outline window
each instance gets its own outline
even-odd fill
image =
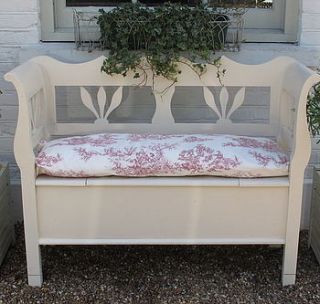
[[[171,2],[178,2],[193,5],[200,1],[217,4],[221,3],[233,6],[241,6],[245,2],[250,4],[250,8],[245,15],[245,28],[244,37],[245,41],[254,42],[297,42],[299,10],[299,0],[183,0],[171,0]],[[122,3],[131,1],[136,2],[136,0],[44,0],[40,0],[42,35],[42,41],[74,41],[72,12],[74,8],[82,9],[88,11],[97,11],[99,7],[105,7],[105,9],[110,9],[117,3]],[[139,0],[148,5],[157,5],[166,1],[162,0]]]
[[[66,0],[66,6],[94,6],[113,6],[122,3],[130,2],[130,0],[120,0],[116,1],[108,0],[110,1],[102,0],[96,0],[92,1],[84,0]],[[165,2],[167,1],[161,0],[140,0],[139,2],[149,5],[157,5]],[[177,2],[178,3],[182,3],[190,5],[194,5],[198,3],[200,1],[198,0],[187,0],[183,1],[179,0],[172,0],[169,2],[173,3]]]

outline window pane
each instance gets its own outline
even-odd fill
[[[119,3],[131,2],[131,0],[108,0],[110,1],[102,0],[91,0],[93,1],[87,0],[66,0],[67,7],[68,6],[107,6],[121,4]],[[174,3],[179,3],[191,5],[195,5],[199,3],[203,0],[172,0],[169,2]],[[164,3],[169,1],[167,0],[140,0],[139,2],[152,6],[153,5],[163,4]]]
[[[177,3],[186,4],[192,6],[193,6],[202,2],[202,0],[172,0],[169,2],[173,3]],[[162,4],[166,2],[168,2],[168,0],[141,0],[138,2],[144,3],[144,4],[152,6],[153,5]]]
[[[235,7],[239,7],[244,6],[252,8],[272,8],[273,0],[209,0],[209,5]]]
[[[104,0],[92,0],[94,1],[86,0],[66,0],[66,6],[107,6],[121,4],[119,3],[132,2],[129,0],[112,0],[108,1]]]
[[[244,6],[251,7],[268,8],[272,7],[273,0],[208,0],[209,5],[222,6]],[[66,0],[67,6],[107,6],[121,4],[119,3],[131,2],[131,0],[108,0],[110,1],[102,0]],[[172,0],[169,2],[176,3],[181,3],[190,5],[194,5],[198,4],[202,2],[202,0]],[[140,2],[149,5],[153,5],[162,4],[169,1],[167,0],[140,0]]]

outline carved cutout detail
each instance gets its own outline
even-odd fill
[[[41,97],[43,93],[41,89],[39,92],[38,92],[30,98],[30,115],[31,129],[32,131],[36,129],[41,125],[43,117],[42,116],[43,108],[42,110],[43,104],[41,104]]]
[[[212,93],[207,87],[203,87],[204,98],[208,106],[217,114],[219,118],[217,122],[218,123],[224,122],[228,122],[231,123],[230,116],[243,104],[245,95],[245,87],[242,87],[236,94],[232,104],[227,114],[227,106],[230,98],[229,95],[228,91],[226,87],[222,87],[220,94],[220,98],[219,103],[220,103],[221,111],[218,107],[213,94]]]
[[[99,110],[99,114],[95,107],[92,98],[90,94],[84,87],[80,87],[80,92],[82,103],[95,115],[96,119],[94,123],[97,124],[107,124],[108,122],[108,117],[112,111],[116,109],[120,104],[122,100],[122,91],[123,87],[120,86],[114,93],[111,100],[109,108],[106,111],[107,97],[104,87],[100,87],[97,94],[97,101]]]

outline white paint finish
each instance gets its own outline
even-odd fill
[[[59,178],[47,176],[40,176],[36,178],[36,186],[51,186],[58,187],[56,186],[65,187],[84,187],[86,184],[86,178]]]
[[[11,62],[1,62],[1,59],[0,61],[0,71],[1,75],[0,73],[1,78],[3,77],[5,73],[17,66],[17,63]]]
[[[15,132],[16,126],[16,121],[12,121],[12,122],[1,123],[0,130],[0,136],[9,137],[13,137],[13,136]],[[6,157],[10,158],[10,156],[13,160],[13,154],[10,153],[10,155],[6,155]],[[4,149],[7,150],[9,149]],[[2,155],[3,157],[3,154]]]
[[[280,245],[284,244],[284,239],[271,238],[243,239],[177,239],[113,239],[64,239],[40,238],[39,243],[41,245],[230,245],[231,243],[235,245],[258,245],[256,244],[265,245]]]
[[[252,179],[240,178],[240,187],[248,187],[246,188],[255,187],[288,187],[289,185],[289,181],[288,177],[279,177],[275,178],[260,178]]]
[[[7,63],[14,64],[18,65],[18,62],[19,54],[21,50],[21,48],[17,46],[8,46],[6,43],[4,46],[4,42],[3,40],[2,45],[0,41],[0,63]]]
[[[20,62],[24,62],[28,58],[41,54],[50,54],[63,60],[72,62],[89,60],[100,55],[97,52],[91,53],[75,51],[73,44],[41,44],[34,35],[30,40],[28,31],[24,31],[15,41],[16,45],[9,46],[3,36],[0,42],[0,63],[5,62],[16,65]],[[315,48],[300,47],[292,45],[276,44],[243,44],[242,49],[240,53],[229,53],[228,55],[238,61],[250,64],[263,62],[280,55],[289,55],[309,66],[318,66],[320,61],[319,49]],[[31,20],[32,16],[38,18],[39,9],[38,6],[38,0],[14,0],[10,1],[0,1],[0,14],[2,14],[2,18],[7,18],[6,15],[16,17],[9,20],[5,27],[6,30],[15,29],[23,24],[30,25],[36,22]],[[305,21],[312,20],[312,29],[319,28],[316,21],[320,22],[318,4],[319,0],[302,0],[303,9],[302,18],[302,35],[306,26]],[[5,82],[0,80],[0,88],[4,89],[5,94],[0,97],[0,105],[13,105],[17,104],[17,100],[14,95],[11,95],[12,86],[9,87]],[[10,127],[6,121],[1,123],[0,133],[7,136],[12,134],[14,130],[15,121],[10,122]],[[11,141],[1,142],[1,147],[9,154],[0,156],[8,160],[12,152]],[[11,166],[11,178],[18,182],[19,177],[16,166]],[[314,42],[312,31],[308,35],[308,39],[302,38],[306,44],[310,44],[309,41]],[[19,51],[22,45],[24,49],[22,53]],[[11,111],[12,117],[17,116]],[[20,202],[16,202],[16,206],[19,206]],[[32,42],[32,45],[25,45]],[[311,166],[308,172],[312,171]],[[312,176],[307,173],[307,177]],[[306,200],[305,205],[308,205]]]
[[[0,12],[0,27],[1,31],[21,31],[23,32],[30,29],[38,26],[38,12],[21,12],[23,13],[16,12],[5,12],[7,13]]]
[[[41,264],[39,246],[39,239],[132,239],[195,240],[209,239],[215,242],[228,239],[233,243],[245,239],[285,239],[283,271],[283,285],[294,283],[300,222],[304,171],[311,153],[311,143],[308,133],[305,111],[307,95],[313,84],[320,80],[320,76],[288,57],[280,57],[270,62],[259,65],[244,65],[223,57],[222,65],[228,72],[224,78],[224,86],[218,99],[207,101],[214,109],[218,103],[222,106],[217,123],[212,123],[212,133],[226,131],[231,134],[239,132],[240,125],[244,135],[254,135],[258,129],[261,134],[275,136],[281,145],[291,151],[289,179],[271,179],[248,181],[240,179],[237,186],[231,185],[220,179],[209,181],[202,178],[199,186],[196,178],[190,177],[192,187],[188,186],[187,179],[137,179],[119,183],[120,179],[85,179],[68,181],[70,186],[54,179],[39,179],[36,185],[33,147],[42,139],[56,132],[58,125],[65,135],[81,132],[88,128],[93,132],[103,129],[109,132],[114,124],[107,123],[101,124],[101,119],[108,118],[94,109],[87,91],[83,90],[82,101],[98,118],[93,124],[74,124],[56,124],[55,112],[51,110],[54,103],[52,85],[102,86],[110,85],[120,87],[136,83],[133,77],[104,76],[98,70],[104,58],[81,64],[65,64],[47,57],[37,57],[8,73],[5,78],[14,83],[19,95],[19,116],[15,142],[15,155],[22,174],[23,195],[29,282],[33,276],[41,278]],[[239,87],[254,86],[271,87],[270,125],[233,124],[224,105],[228,99],[228,87]],[[181,124],[173,122],[170,107],[163,107],[163,102],[170,104],[175,88],[185,86],[217,86],[216,69],[210,66],[200,80],[184,63],[179,66],[182,72],[177,81],[161,99],[157,97],[153,124],[137,124],[137,131],[143,132],[150,131],[152,126],[156,132],[170,133],[178,127],[193,134],[195,124]],[[155,96],[168,85],[167,79],[157,78],[154,83]],[[105,103],[105,90],[101,87],[98,91],[98,105],[101,110]],[[239,96],[234,99],[230,110],[241,105],[243,95],[240,88]],[[120,132],[128,132],[133,129],[133,124],[122,124]],[[121,95],[116,90],[114,104],[120,104]],[[151,73],[147,79],[147,85],[151,85]],[[207,128],[209,124],[199,124],[200,128]]]
[[[0,40],[0,62],[7,62],[16,64],[37,54],[48,53],[67,61],[81,61],[86,60],[99,55],[85,52],[80,52],[73,50],[73,44],[39,44],[38,41],[34,42],[34,36],[31,40],[28,36],[28,31],[19,37],[26,37],[20,41],[16,41],[17,45],[8,46],[5,40]],[[310,66],[318,66],[320,57],[320,53],[319,48],[313,47],[300,47],[291,45],[275,44],[243,44],[242,52],[228,55],[235,59],[244,63],[258,63],[266,61],[279,55],[289,55]],[[14,14],[18,12],[22,13],[21,20],[25,13],[30,13],[38,12],[37,5],[37,0],[14,0],[10,1],[1,1],[0,6],[0,11],[7,12]],[[302,17],[303,18],[305,14],[312,19],[312,27],[317,28],[317,19],[320,23],[318,4],[318,0],[303,0],[304,10]],[[0,96],[0,104],[9,105],[17,103],[13,95],[8,94],[7,89],[7,85],[0,81],[0,87],[5,88],[5,92],[4,96]],[[310,181],[305,179],[305,190],[304,209],[302,221],[305,223],[308,213],[308,197],[310,194]],[[9,159],[12,150],[12,140],[1,140],[1,149],[4,149],[4,154],[0,158]],[[14,183],[14,194],[18,193],[19,186],[17,184],[19,181],[19,175],[17,166],[11,163],[11,176]],[[302,37],[303,45],[307,45],[314,44],[314,35],[311,31],[304,38],[304,30],[307,24],[302,25]],[[2,122],[0,130],[4,130],[4,134],[6,138],[11,135],[15,123],[13,120],[8,128],[8,122]],[[29,47],[20,55],[20,46],[30,42],[35,43],[35,47]],[[21,211],[19,208],[20,201],[18,197],[15,204],[18,215]],[[312,147],[316,150],[318,146],[314,145]],[[8,92],[12,92],[12,86]],[[311,172],[311,166],[307,171]],[[306,177],[311,176],[308,172]],[[20,20],[22,23],[27,21]],[[307,227],[305,224],[301,227]],[[11,26],[8,24],[7,29]],[[14,23],[13,27],[17,27]]]
[[[43,276],[41,275],[28,275],[28,282],[29,286],[33,287],[37,287],[41,286],[41,285],[43,281]]]
[[[223,134],[230,133],[237,135],[242,135],[248,133],[248,127],[250,130],[250,136],[274,136],[276,127],[260,123],[262,124],[247,124],[241,123],[237,124],[237,129],[235,130],[232,124],[224,124],[214,125],[211,123],[180,123],[169,125],[150,124],[146,130],[146,123],[138,123],[130,124],[130,128],[128,129],[129,123],[118,123],[109,125],[108,132],[117,132],[122,133],[131,132],[150,133],[160,132],[163,134],[182,133],[182,132],[191,134],[202,133],[206,133],[210,134],[215,133]],[[106,125],[101,125],[86,123],[57,123],[52,135],[63,136],[82,134],[87,134],[100,132],[104,132],[106,129]]]
[[[302,3],[302,9],[303,13],[319,13],[320,11],[320,2],[316,0],[303,0]]]
[[[232,178],[210,177],[204,177],[196,176],[190,179],[189,177],[173,177],[169,178],[161,177],[132,178],[118,177],[79,178],[61,178],[45,176],[39,176],[36,180],[36,186],[41,186],[54,187],[59,186],[63,187],[92,186],[115,186],[122,187],[126,186],[147,187],[200,187],[211,187],[215,186],[224,187],[238,186],[243,187],[257,187],[261,188],[268,187],[289,187],[289,182],[288,177],[258,178],[260,179]]]
[[[308,46],[319,46],[320,44],[320,31],[305,31],[302,37],[301,38],[301,44]]]
[[[38,43],[40,38],[38,29],[35,25],[34,27],[24,29],[12,30],[12,29],[4,31],[0,31],[0,41],[6,41],[7,46],[8,45],[23,45],[27,44]]]
[[[318,30],[320,30],[320,26],[319,17],[320,13],[316,14],[312,13],[306,13],[302,15],[301,25],[303,31]]]
[[[300,44],[305,46],[309,46],[313,45],[320,46],[320,2],[317,0],[303,0],[301,3],[301,9],[302,11],[300,19],[301,19],[300,32]]]
[[[283,287],[288,286],[295,284],[296,276],[295,274],[284,274],[283,277],[282,281]]]
[[[21,13],[30,12],[39,12],[39,9],[38,0],[12,0],[8,1],[1,1],[0,4],[0,11],[4,13],[7,12],[23,12]]]
[[[15,121],[17,120],[18,106],[16,105],[6,105],[1,107],[1,112],[0,123],[2,123],[10,121]]]
[[[13,137],[11,136],[0,136],[0,142],[1,152],[3,153],[12,154],[13,150]]]
[[[216,186],[207,187],[197,186],[192,187],[132,186],[115,187],[111,186],[79,187],[52,187],[42,186],[37,188],[38,212],[40,238],[51,239],[62,239],[66,238],[79,239],[157,239],[175,242],[175,239],[188,239],[195,243],[197,239],[216,239],[217,244],[220,240],[229,239],[233,243],[243,239],[251,238],[252,242],[256,239],[283,239],[285,235],[285,224],[288,194],[287,187],[275,188],[243,188],[231,186],[227,188]],[[269,196],[272,192],[274,199],[270,201]]]
[[[14,0],[10,1],[1,1],[0,6],[0,49],[2,44],[5,47],[9,45],[19,46],[30,44],[38,44],[40,39],[40,32],[39,11],[38,0]],[[12,60],[17,61],[17,56]],[[1,49],[0,54],[1,56]]]
[[[273,58],[278,55],[288,55],[296,59],[309,66],[317,66],[320,61],[320,52],[319,48],[311,47],[300,47],[292,45],[280,44],[243,44],[241,52],[237,53],[228,53],[228,56],[243,63],[251,64],[264,62]],[[45,54],[49,54],[68,62],[79,62],[91,59],[101,55],[101,52],[94,52],[92,53],[76,51],[72,44],[58,43],[51,43],[49,44],[39,44],[32,46],[24,47],[20,55],[20,60],[18,56],[20,48],[15,46],[0,46],[0,63],[4,62],[9,65],[17,65],[18,61],[23,62],[37,55]],[[13,105],[17,104],[16,93],[12,89],[12,85],[9,91],[6,89],[3,95],[0,95],[0,105]],[[15,128],[16,122],[12,120],[9,124],[6,122],[1,123],[2,135],[11,136]],[[12,150],[10,141],[8,146],[2,142],[2,147],[8,152],[7,156],[0,156],[8,160]],[[11,178],[16,181],[20,180],[16,167],[11,166]],[[311,164],[307,172],[306,177],[308,178],[312,176],[310,172],[312,172]],[[304,200],[304,207],[308,208],[309,202]],[[15,200],[15,206],[19,207],[21,202]],[[313,149],[315,150],[320,146],[313,143]],[[5,82],[0,80],[0,88],[4,84],[8,86]],[[309,214],[307,208],[304,214]],[[308,184],[306,184],[306,192],[308,188]],[[13,117],[15,113],[11,112]],[[5,70],[5,65],[2,69]]]
[[[263,43],[257,43],[259,44],[252,43],[248,44],[244,43],[240,52],[217,53],[218,56],[222,55],[226,55],[230,58],[238,62],[246,64],[258,64],[266,62],[278,56],[289,56],[294,58],[307,66],[318,66],[320,57],[320,46],[314,46],[304,47],[291,44]],[[109,53],[107,53],[96,51],[89,53],[85,51],[80,51],[76,50],[73,44],[67,43],[40,43],[40,44],[23,47],[20,54],[20,64],[36,56],[47,55],[62,61],[72,63],[77,63],[89,61]]]
[[[243,34],[245,41],[256,42],[263,42],[267,41],[280,42],[297,41],[297,31],[299,16],[298,17],[299,7],[299,0],[278,0],[273,2],[273,9],[248,9],[244,17],[244,22],[245,30]],[[65,7],[65,0],[44,0],[40,2],[41,6],[42,32],[42,41],[73,41],[72,7]],[[84,10],[89,10],[93,12],[97,12],[98,8],[96,7],[88,7]]]
[[[215,67],[208,66],[208,72],[200,78],[189,68],[184,64],[180,64],[181,74],[178,78],[178,82],[170,88],[170,92],[160,97],[156,94],[157,107],[153,119],[152,125],[148,126],[148,131],[153,132],[183,132],[183,130],[188,133],[204,132],[233,133],[235,130],[230,120],[226,119],[221,112],[219,123],[215,125],[207,124],[174,124],[171,114],[170,107],[170,102],[173,92],[174,86],[218,86],[220,83],[211,76],[216,74]],[[277,73],[275,78],[273,71],[273,66],[282,69],[281,59],[276,59],[273,63],[260,65],[266,70],[264,75],[257,73],[252,80],[248,79],[245,75],[250,75],[256,71],[256,67],[248,65],[236,64],[224,57],[222,64],[227,71],[223,81],[225,86],[237,86],[241,88],[248,83],[253,86],[273,87],[271,98],[270,110],[272,124],[268,125],[250,124],[237,124],[236,132],[249,135],[266,135],[270,136],[275,135],[277,126],[273,123],[277,121],[278,109],[278,105],[274,102],[279,98],[275,95],[279,93],[277,86],[281,79],[281,73]],[[141,80],[135,80],[130,74],[126,79],[120,76],[111,77],[98,72],[104,57],[97,58],[93,62],[74,65],[69,65],[52,60],[47,57],[38,57],[35,61],[46,68],[50,76],[50,81],[53,86],[70,85],[94,85],[103,86],[107,84],[112,86],[133,85]],[[107,124],[101,124],[103,120],[99,119],[99,124],[89,125],[81,125],[73,123],[67,124],[57,124],[55,134],[61,134],[84,133],[86,128],[89,132],[100,131],[106,128]],[[109,132],[117,130],[122,132],[137,131],[144,132],[144,125],[137,125],[114,124],[108,127]],[[171,84],[166,81],[155,81],[156,85],[155,92],[161,92],[166,86]],[[84,69],[86,72],[79,83],[76,78],[71,76],[81,74]],[[90,111],[95,111],[92,102],[89,98],[85,103],[87,107],[91,107]],[[67,66],[72,69],[69,74],[59,72]],[[214,103],[218,106],[223,100],[223,93]],[[146,85],[151,86],[152,75],[150,74]],[[235,100],[227,102],[237,102],[237,98]],[[88,98],[92,97],[87,94]],[[94,114],[98,117],[98,113]]]
[[[17,96],[16,91],[4,91],[3,94],[0,95],[0,106],[17,106],[18,104],[18,100]],[[16,119],[15,122],[16,124]]]

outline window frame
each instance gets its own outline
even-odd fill
[[[263,28],[245,28],[243,36],[245,42],[298,42],[299,18],[299,0],[275,0],[278,1],[284,1],[283,13],[282,27],[281,29]],[[69,42],[74,41],[74,36],[73,29],[69,27],[67,28],[59,28],[57,25],[56,11],[57,1],[64,1],[62,0],[40,0],[40,5],[41,35],[41,40],[45,42],[50,41],[63,42],[61,41]],[[72,7],[66,7],[70,14],[72,14]],[[110,6],[105,9],[113,9]],[[97,10],[98,6],[93,9]],[[258,9],[249,9],[252,10],[260,10]]]

